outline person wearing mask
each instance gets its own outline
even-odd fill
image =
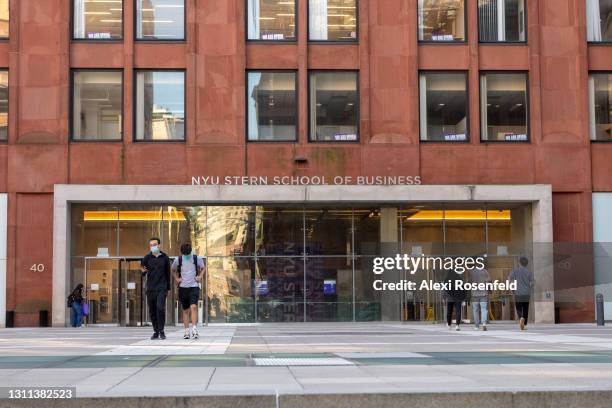
[[[482,323],[482,330],[487,332],[488,314],[488,290],[473,289],[471,293],[471,300],[475,330],[479,330]],[[470,279],[472,283],[477,284],[486,283],[490,282],[490,276],[487,270],[483,267],[482,269],[477,268],[470,271]]]
[[[462,305],[467,297],[467,293],[460,285],[462,284],[463,280],[462,274],[459,274],[452,270],[448,270],[445,279],[445,283],[450,283],[450,288],[445,291],[447,311],[446,309],[447,328],[452,329],[452,323],[453,309],[455,309],[455,319],[456,321],[455,330],[460,332],[460,327],[462,315]]]
[[[192,247],[190,243],[185,243],[180,247],[181,256],[175,258],[172,264],[172,270],[174,278],[179,286],[179,299],[182,309],[182,317],[185,330],[184,339],[198,338],[199,334],[197,329],[198,315],[197,305],[199,300],[200,290],[199,284],[202,280],[202,276],[201,272],[205,272],[205,263],[203,258],[192,253]],[[192,326],[190,330],[190,313]]]
[[[68,297],[68,304],[72,311],[71,318],[71,326],[77,328],[81,327],[82,321],[82,308],[84,299],[83,295],[83,291],[84,285],[79,283],[71,293]]]
[[[146,291],[147,302],[150,316],[154,332],[150,340],[162,339],[163,341],[166,337],[164,330],[166,310],[166,300],[170,286],[170,276],[171,264],[170,259],[165,253],[161,251],[161,243],[160,239],[156,237],[152,237],[149,241],[150,252],[141,260],[141,268],[142,274],[147,276]]]
[[[526,330],[526,326],[528,321],[531,292],[534,285],[534,273],[527,269],[528,259],[524,256],[519,259],[519,266],[509,273],[508,279],[510,282],[517,281],[517,288],[514,292],[515,306],[519,323],[520,330]]]

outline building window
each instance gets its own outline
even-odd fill
[[[589,103],[590,119],[589,117],[591,141],[612,141],[612,73],[594,73],[589,76],[589,95],[590,93]]]
[[[247,98],[248,120],[247,129],[249,141],[297,141],[297,133],[296,72],[262,72],[250,71],[247,75]]]
[[[136,0],[136,38],[139,40],[185,40],[185,4],[184,0]]]
[[[101,71],[85,70],[74,70],[73,75],[73,86],[72,113],[73,117],[72,134],[72,139],[80,141],[90,140],[103,141],[122,140],[122,86],[123,82],[122,71],[114,70]]]
[[[9,0],[0,0],[0,39],[7,39],[9,36]]]
[[[282,41],[296,41],[296,0],[279,1],[277,0],[247,0],[247,36],[248,40]]]
[[[465,41],[465,7],[464,0],[418,0],[419,41],[444,42],[461,42]]]
[[[481,141],[528,141],[528,116],[527,73],[487,73],[481,75]]]
[[[478,7],[479,29],[479,38],[481,42],[526,42],[525,5],[526,0],[478,0]]]
[[[323,71],[321,72],[311,72],[309,79],[310,123],[310,141],[358,141],[359,135],[359,113],[358,72]]]
[[[8,79],[8,70],[0,70],[0,141],[8,141],[8,111],[9,103],[8,98],[9,94]]]
[[[85,0],[73,0],[73,39],[101,40],[116,40],[122,38],[123,24],[123,0],[117,0],[97,1]]]
[[[135,125],[135,140],[140,141],[178,141],[185,140],[185,71],[154,71],[145,70],[136,72]]]
[[[612,0],[586,0],[587,8],[586,14],[587,18],[587,38],[589,42],[612,42]]]
[[[420,118],[421,140],[440,142],[453,141],[464,142],[468,140],[468,107],[467,72],[425,72],[420,74]]]
[[[355,41],[357,38],[358,23],[357,0],[309,0],[309,40],[314,41]]]

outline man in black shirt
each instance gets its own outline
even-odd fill
[[[150,252],[141,260],[141,270],[143,275],[147,275],[146,293],[151,322],[152,322],[154,333],[151,339],[154,340],[158,338],[164,340],[166,337],[164,331],[166,308],[166,300],[168,292],[170,289],[170,275],[171,265],[170,258],[164,253],[160,249],[161,242],[159,238],[153,237],[149,241]]]

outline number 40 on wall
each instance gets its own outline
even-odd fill
[[[43,272],[45,269],[45,265],[41,263],[37,264],[33,264],[30,268],[31,271],[39,273]]]

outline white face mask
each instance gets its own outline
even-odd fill
[[[151,247],[151,252],[154,253],[158,253],[159,251],[159,247],[156,245]]]

